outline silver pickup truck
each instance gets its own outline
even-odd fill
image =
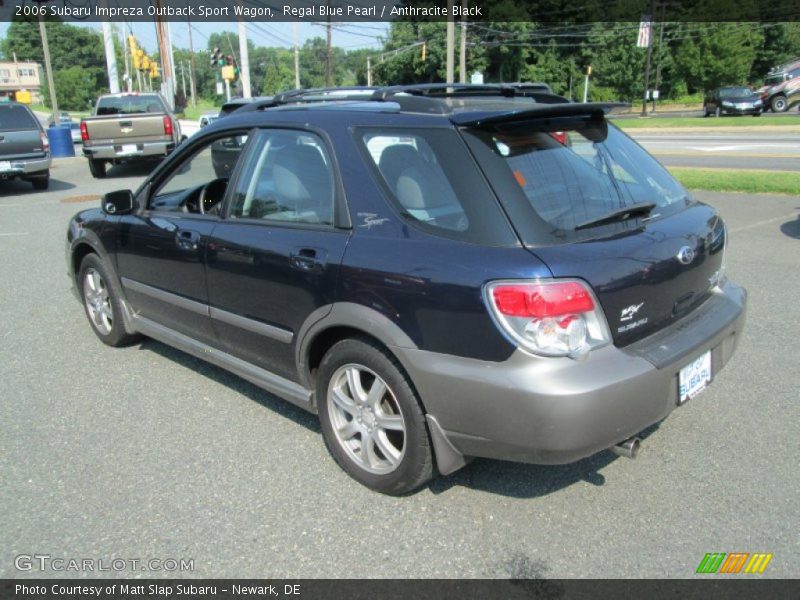
[[[26,105],[10,102],[0,104],[0,181],[18,178],[30,181],[36,190],[46,190],[49,185],[49,171],[51,164],[51,157],[49,141],[38,120]]]
[[[105,177],[108,163],[117,164],[124,162],[162,158],[172,152],[182,139],[179,123],[158,94],[123,93],[104,95],[99,98],[92,117],[83,118],[80,127],[84,155],[88,158],[91,174],[97,178]]]

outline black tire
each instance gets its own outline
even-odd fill
[[[327,448],[340,467],[353,478],[372,490],[389,495],[401,495],[411,492],[430,480],[433,474],[433,453],[423,410],[409,379],[399,363],[381,347],[370,340],[354,338],[339,341],[326,353],[318,369],[316,394],[320,423]],[[341,403],[332,401],[333,391],[342,389],[336,384],[344,379],[348,394],[350,387],[348,369],[360,368],[361,391],[367,396],[361,408],[352,403],[346,412]],[[377,412],[369,408],[369,393],[379,378],[387,387],[376,404]],[[366,466],[359,459],[364,449],[364,438],[368,427],[372,452],[363,453],[379,462]],[[343,429],[342,423],[360,430],[343,442],[338,432]],[[387,417],[403,427],[403,432],[381,427]],[[402,447],[400,453],[392,458],[381,446],[393,450]]]
[[[773,97],[770,101],[770,107],[774,113],[781,113],[787,111],[789,107],[788,102],[785,96],[780,95]]]
[[[102,160],[89,159],[89,168],[92,175],[96,178],[104,178],[106,175],[106,162]]]
[[[91,253],[86,256],[81,263],[78,273],[77,283],[85,313],[94,332],[101,341],[109,346],[116,347],[128,345],[138,340],[141,336],[127,333],[124,326],[122,314],[123,310],[120,291],[108,268],[96,254]],[[106,293],[106,298],[93,303],[90,295],[92,289],[99,290],[99,286],[88,283],[86,278],[98,276]],[[111,312],[107,320],[100,318],[96,320],[93,316],[91,306],[97,310],[101,308]]]
[[[47,190],[49,186],[49,171],[45,176],[32,179],[30,181],[33,186],[34,190]]]

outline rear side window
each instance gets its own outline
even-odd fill
[[[486,245],[508,245],[516,241],[500,208],[456,132],[452,130],[419,130],[415,129],[387,130],[360,130],[359,135],[365,151],[402,216],[419,228],[433,234]]]
[[[31,111],[22,105],[0,105],[0,131],[31,130],[40,128]]]
[[[155,95],[145,95],[143,96],[104,97],[99,100],[97,108],[97,115],[135,114],[144,113],[160,113],[166,111],[159,97]]]

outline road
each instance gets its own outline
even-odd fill
[[[626,132],[667,166],[677,166],[740,169],[758,169],[796,171],[800,168],[800,133],[783,133],[772,130],[762,132],[752,131],[745,133],[720,133],[712,132],[674,133],[667,131],[655,133],[639,133],[634,129]]]
[[[798,197],[697,193],[720,210],[732,230],[727,259],[728,274],[750,290],[749,322],[736,355],[710,388],[648,433],[638,460],[632,461],[604,452],[573,465],[546,467],[480,460],[406,498],[383,497],[352,482],[327,455],[315,418],[223,371],[151,340],[123,349],[106,348],[94,336],[65,279],[64,239],[67,221],[76,210],[97,206],[98,193],[137,185],[146,167],[116,168],[107,180],[91,180],[82,158],[56,161],[51,192],[37,194],[25,183],[4,184],[0,191],[0,315],[3,402],[0,409],[0,577],[42,576],[13,569],[15,555],[40,553],[63,558],[194,559],[194,571],[175,574],[202,577],[691,577],[705,552],[770,552],[775,555],[763,577],[795,577],[800,559],[800,479],[797,444],[800,319],[797,312],[800,229]],[[111,575],[144,576],[165,574],[125,571]],[[46,571],[43,576],[66,576],[74,573]]]

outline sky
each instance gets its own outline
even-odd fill
[[[377,37],[388,33],[389,23],[379,22],[370,23],[334,23],[332,34],[332,45],[349,50],[361,48],[379,48],[381,45]],[[280,22],[249,22],[247,26],[249,39],[257,46],[292,47],[292,23]],[[206,50],[209,35],[216,32],[229,31],[234,34],[237,30],[237,22],[193,22],[192,40],[195,50]],[[141,46],[151,53],[157,49],[154,22],[136,22],[131,24],[133,31]],[[326,37],[325,23],[314,23],[304,22],[297,24],[299,45],[306,40],[314,37]],[[174,48],[189,48],[188,28],[186,22],[172,22],[171,26]],[[0,37],[4,37],[9,26],[9,22],[0,22]],[[101,23],[80,23],[79,25],[101,30]]]

